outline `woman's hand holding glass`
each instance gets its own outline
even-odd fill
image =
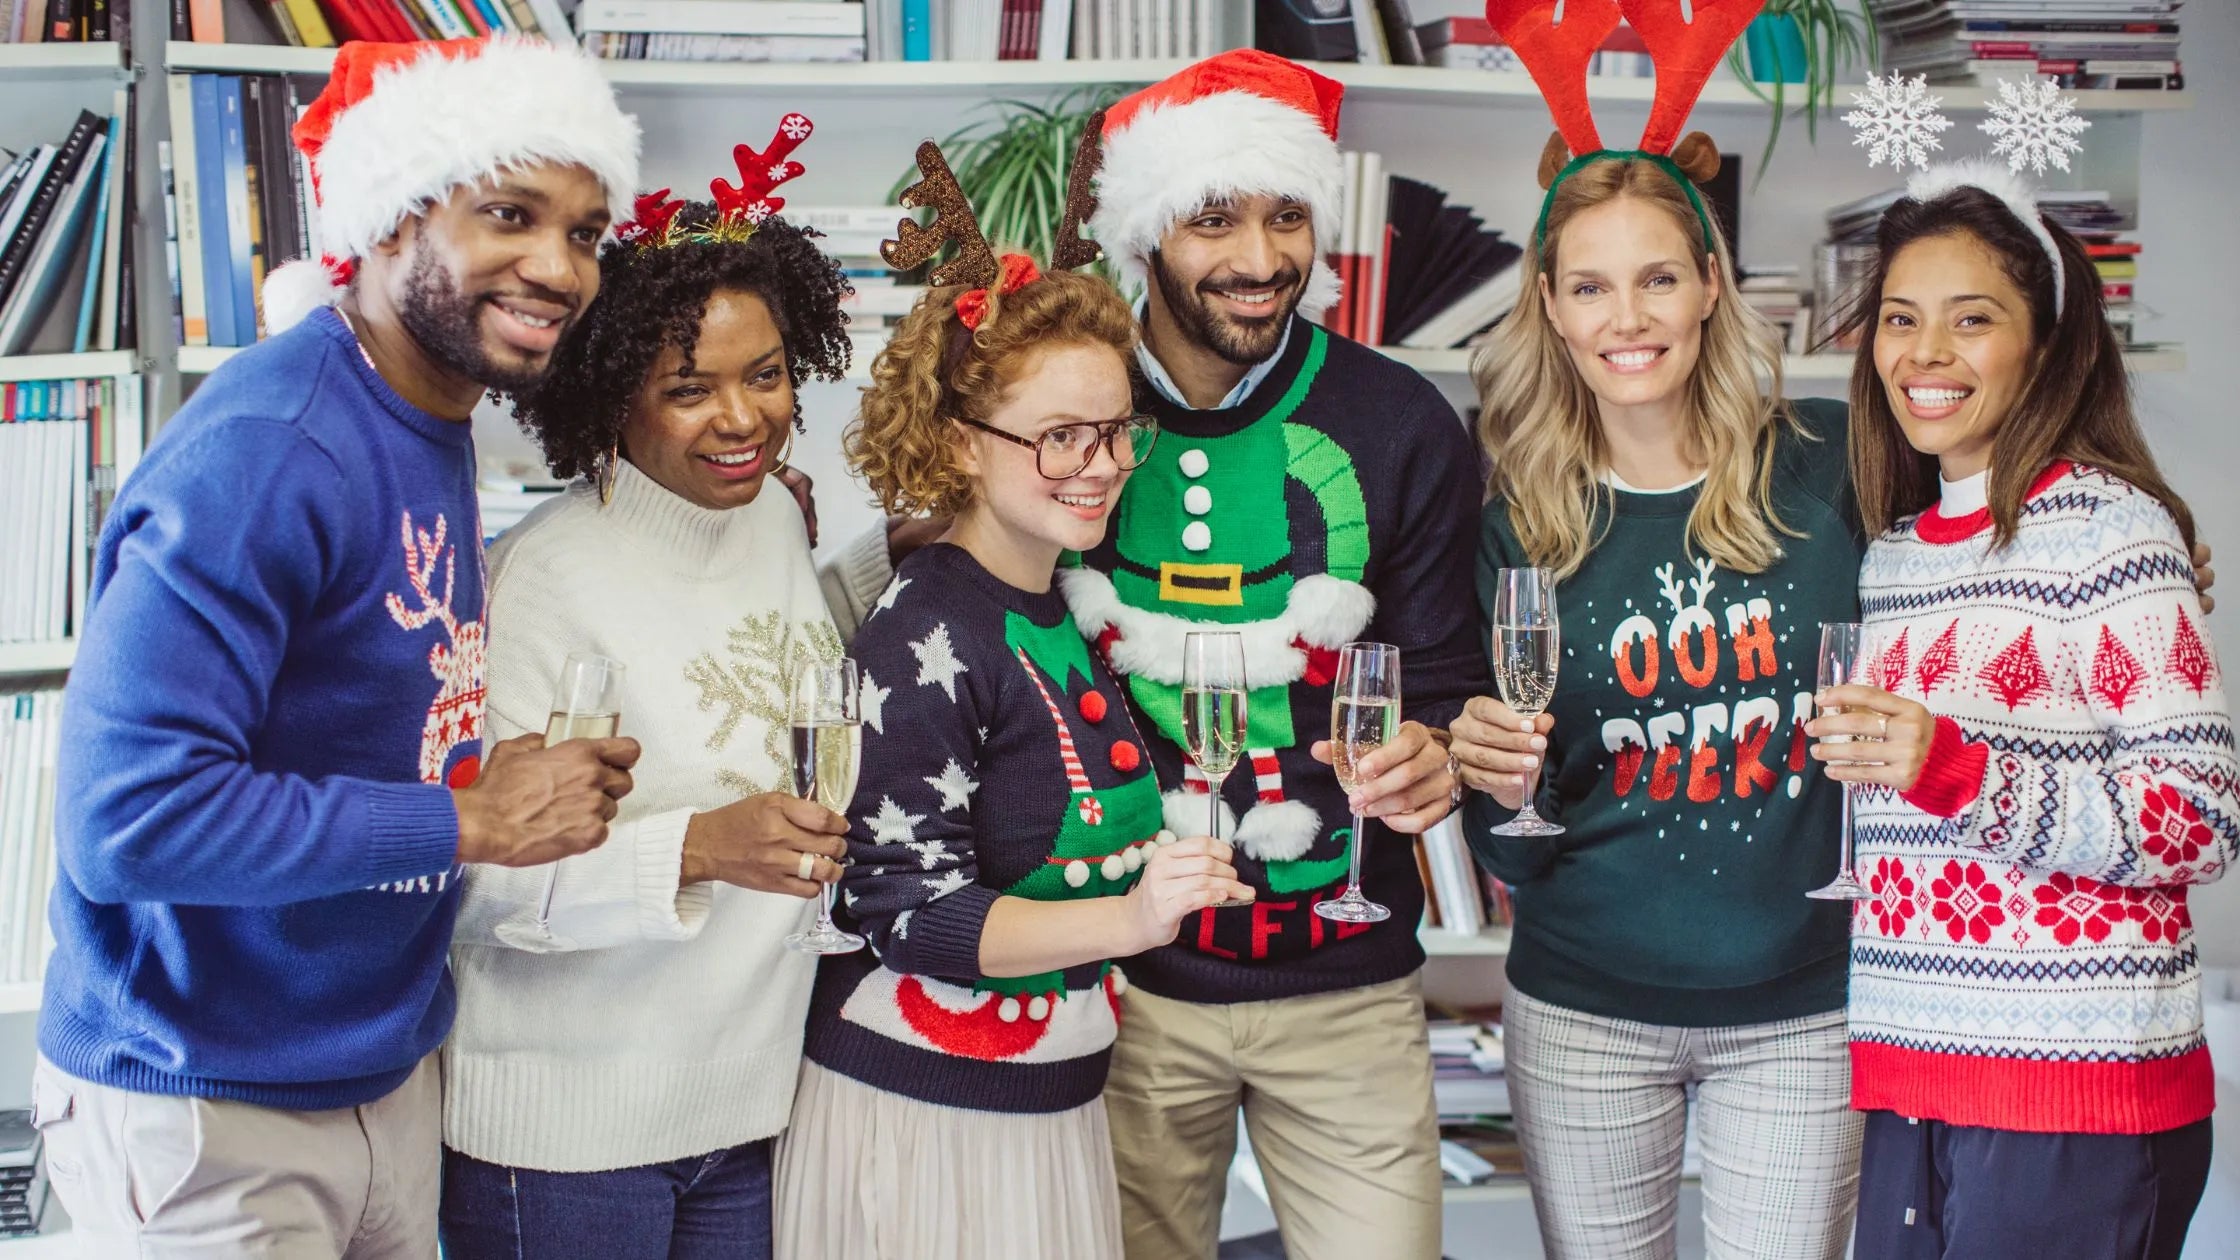
[[[1842,783],[1875,783],[1901,792],[1911,790],[1922,775],[1935,734],[1935,715],[1923,705],[1870,686],[1848,684],[1821,689],[1815,699],[1823,712],[1806,725],[1806,733],[1818,741],[1810,748],[1810,756],[1824,764],[1828,778]]]
[[[763,793],[692,817],[685,837],[680,878],[682,884],[716,881],[751,889],[808,899],[839,878],[849,824],[843,817],[810,800],[783,793]]]
[[[1163,835],[1163,842],[1154,845],[1137,884],[1126,894],[1124,903],[1136,949],[1123,951],[1123,956],[1169,944],[1177,937],[1181,922],[1190,915],[1225,901],[1248,905],[1255,894],[1252,887],[1240,881],[1232,864],[1233,848],[1228,842],[1203,836],[1172,840]]]
[[[1545,713],[1528,720],[1498,698],[1482,696],[1469,699],[1462,714],[1449,725],[1450,749],[1458,765],[1463,786],[1487,794],[1508,810],[1521,810],[1529,784],[1544,761],[1554,717]]]

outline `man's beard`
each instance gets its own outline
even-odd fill
[[[1232,286],[1202,282],[1194,289],[1186,289],[1167,269],[1160,251],[1154,250],[1149,254],[1149,269],[1168,309],[1187,338],[1233,365],[1251,367],[1272,356],[1303,294],[1304,282],[1297,269],[1287,264],[1270,281],[1280,287],[1272,303],[1273,318],[1250,324],[1234,321],[1212,309],[1210,294],[1226,291]]]
[[[482,300],[463,295],[454,277],[437,263],[433,250],[419,251],[407,274],[399,314],[402,324],[432,361],[445,371],[500,393],[521,394],[540,384],[554,362],[549,355],[508,367],[492,357],[478,319]]]

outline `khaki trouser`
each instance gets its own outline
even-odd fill
[[[43,1132],[50,1183],[70,1215],[76,1253],[86,1258],[160,1260],[428,1260],[435,1256],[441,1165],[440,1070],[432,1054],[393,1092],[367,1105],[323,1111],[287,1111],[238,1102],[137,1093],[83,1081],[40,1059],[33,1080],[34,1124]]]
[[[1114,1146],[1128,1260],[1210,1260],[1215,1254],[1239,1105],[1291,1260],[1438,1260],[1442,1212],[1432,1075],[1419,977],[1411,976],[1382,984],[1307,997],[1218,1005],[1177,1001],[1129,990],[1105,1095]]]

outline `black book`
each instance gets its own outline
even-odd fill
[[[1722,154],[1718,174],[1699,190],[1708,210],[1725,238],[1731,257],[1739,261],[1743,255],[1740,243],[1742,196],[1742,159],[1740,154]]]
[[[242,110],[249,221],[249,261],[253,295],[259,308],[253,321],[262,335],[261,302],[263,280],[271,266],[269,250],[273,223],[269,210],[269,193],[265,187],[269,172],[263,158],[262,97],[269,87],[269,80],[264,76],[249,75],[241,78]]]
[[[1382,25],[1393,64],[1417,66],[1426,65],[1425,52],[1407,0],[1362,0],[1376,5],[1377,15]]]
[[[38,243],[57,200],[77,174],[86,152],[96,134],[106,134],[107,121],[88,111],[82,111],[34,195],[27,212],[13,237],[0,250],[0,308],[4,308]]]
[[[111,38],[110,0],[89,0],[90,14],[87,39],[97,42],[109,42]]]
[[[192,40],[191,0],[171,0],[170,9],[170,40],[184,42]]]
[[[138,209],[136,203],[138,146],[135,110],[137,87],[128,85],[126,125],[123,130],[125,145],[123,160],[124,195],[121,203],[124,216],[119,255],[119,285],[114,346],[119,349],[136,349],[138,291],[136,287],[135,249]]]
[[[286,79],[274,75],[264,81],[256,112],[248,121],[262,130],[264,160],[261,173],[265,210],[266,261],[268,270],[305,256],[309,249],[300,236],[294,173],[294,150],[290,134],[293,116]]]
[[[1255,0],[1256,42],[1261,49],[1297,60],[1351,62],[1358,60],[1359,50],[1353,29],[1352,3],[1372,3],[1376,0]]]

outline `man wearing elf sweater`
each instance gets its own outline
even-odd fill
[[[632,741],[508,742],[482,760],[484,585],[469,413],[488,388],[521,388],[542,374],[555,341],[597,290],[596,243],[636,186],[637,130],[586,58],[548,45],[499,40],[417,45],[349,45],[295,135],[312,164],[329,258],[276,272],[264,293],[273,336],[215,374],[173,420],[116,502],[95,557],[94,607],[69,686],[57,810],[59,868],[33,1100],[53,1182],[89,1255],[359,1257],[432,1256],[440,1163],[437,1049],[454,1015],[446,960],[463,862],[540,863],[596,846],[629,782]],[[308,300],[334,302],[286,332]]]
[[[1471,605],[1472,525],[1480,498],[1476,456],[1461,423],[1433,386],[1412,371],[1306,321],[1338,296],[1327,265],[1340,217],[1339,84],[1276,56],[1248,50],[1218,55],[1117,103],[1107,114],[1094,234],[1127,277],[1144,282],[1141,405],[1160,421],[1162,438],[1123,496],[1112,533],[1064,581],[1078,623],[1127,683],[1167,794],[1167,825],[1186,836],[1206,831],[1210,788],[1178,748],[1183,635],[1192,629],[1238,630],[1247,646],[1249,771],[1222,785],[1222,814],[1253,903],[1201,912],[1175,943],[1136,959],[1107,1091],[1129,1256],[1141,1260],[1212,1256],[1240,1105],[1290,1256],[1436,1257],[1440,1230],[1440,1179],[1416,935],[1423,896],[1408,837],[1444,817],[1453,783],[1442,728],[1483,679]],[[1407,723],[1367,767],[1364,889],[1393,912],[1382,924],[1334,924],[1313,911],[1345,886],[1354,810],[1329,767],[1326,747],[1335,649],[1361,639],[1402,648]]]

